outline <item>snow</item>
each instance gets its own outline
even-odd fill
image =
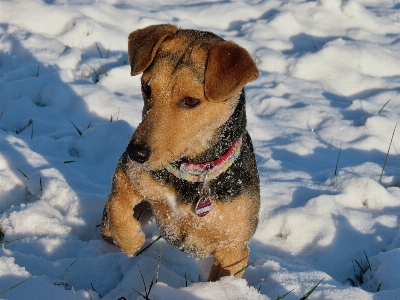
[[[143,299],[136,291],[145,294],[158,267],[158,280],[150,292],[150,299],[274,299],[289,292],[285,299],[299,299],[323,279],[309,299],[400,299],[400,129],[394,130],[400,119],[400,2],[396,0],[353,0],[283,1],[277,0],[191,1],[64,0],[2,0],[0,5],[0,229],[4,236],[0,253],[0,298],[8,299]],[[117,160],[141,118],[142,103],[139,77],[131,77],[127,59],[127,36],[133,30],[157,23],[174,23],[181,27],[211,31],[246,48],[255,60],[260,72],[259,78],[246,86],[248,129],[253,139],[261,181],[261,205],[259,226],[250,244],[250,263],[242,278],[226,277],[217,282],[205,283],[210,267],[211,259],[194,259],[172,248],[162,239],[138,257],[128,258],[118,248],[103,241],[98,228]],[[144,229],[148,244],[159,236],[157,225],[149,224]],[[390,143],[390,150],[381,181],[380,177]]]

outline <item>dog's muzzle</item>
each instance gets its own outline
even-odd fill
[[[137,145],[132,143],[131,145],[130,143],[126,149],[127,154],[129,155],[130,159],[140,163],[144,163],[145,162],[149,159],[151,152],[150,148],[146,146],[141,145]]]

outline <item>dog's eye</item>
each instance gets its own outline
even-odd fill
[[[201,100],[197,99],[198,98],[189,97],[185,97],[180,101],[180,105],[183,107],[188,108],[193,108],[197,106],[201,103]]]
[[[149,84],[142,81],[141,86],[142,91],[145,96],[149,99],[151,98],[151,88]]]

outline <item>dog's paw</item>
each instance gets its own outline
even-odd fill
[[[134,254],[141,248],[145,241],[145,235],[144,233],[140,231],[135,235],[130,238],[126,237],[119,241],[117,239],[116,241],[121,250],[129,257],[133,257]]]

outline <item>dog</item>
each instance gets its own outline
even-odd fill
[[[102,237],[107,241],[116,244],[129,256],[133,256],[145,242],[145,236],[140,227],[153,215],[164,239],[174,247],[194,257],[214,257],[208,281],[215,281],[224,276],[234,275],[240,276],[247,263],[249,254],[248,244],[257,227],[260,202],[260,187],[252,141],[246,129],[246,119],[244,85],[258,77],[258,71],[253,60],[247,51],[233,42],[225,40],[210,32],[180,29],[174,25],[163,24],[150,26],[131,32],[128,41],[128,51],[132,77],[142,73],[141,86],[144,103],[141,122],[132,136],[126,150],[120,158],[112,182],[111,191],[104,210],[101,228]]]

